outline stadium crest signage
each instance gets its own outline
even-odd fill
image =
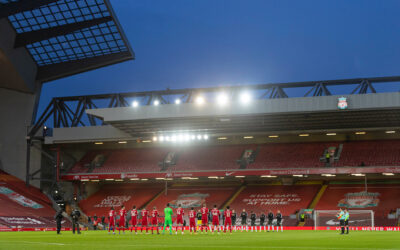
[[[338,99],[338,109],[344,110],[348,108],[347,98],[345,97],[341,97],[339,98]]]

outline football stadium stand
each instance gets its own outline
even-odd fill
[[[400,140],[381,140],[379,141],[366,141],[348,142],[344,143],[343,149],[340,160],[334,166],[358,166],[362,165],[369,166],[400,166]]]
[[[24,182],[15,177],[1,171],[0,172],[0,226],[7,227],[41,228],[48,227],[55,227],[55,222],[53,218],[55,211],[52,207],[50,200],[38,189],[33,187],[27,188]],[[70,223],[65,221],[65,225]]]
[[[287,143],[283,144],[279,143],[280,144],[266,144],[260,146],[260,150],[256,158],[254,163],[248,165],[248,169],[287,168],[323,167],[324,163],[320,162],[320,158],[326,148],[330,146],[336,145],[339,143]]]
[[[177,160],[176,165],[168,167],[168,171],[199,171],[222,170],[232,170],[239,169],[240,165],[237,161],[246,149],[256,149],[258,145],[234,145],[232,146],[209,146],[166,149],[167,148],[149,148],[114,150],[104,151],[90,151],[71,169],[70,173],[88,173],[161,172],[163,170],[159,163],[163,161],[168,152],[175,151],[177,155]],[[375,141],[333,142],[287,143],[262,144],[258,146],[258,152],[254,162],[247,165],[247,169],[270,169],[293,168],[305,168],[324,167],[326,163],[320,160],[327,148],[332,147],[338,147],[340,143],[344,145],[339,160],[332,163],[331,167],[374,166],[396,166],[400,164],[400,140],[388,140],[386,141]],[[91,167],[93,160],[100,155],[104,155],[105,160],[104,164],[95,167]]]
[[[111,207],[114,207],[117,211],[123,203],[128,211],[135,205],[139,208],[151,200],[155,196],[163,190],[163,185],[145,184],[108,184],[103,186],[102,186],[100,190],[86,199],[81,201],[79,204],[80,208],[84,211],[86,215],[91,216],[98,215],[96,216],[106,215]]]
[[[179,152],[179,157],[176,166],[172,167],[172,170],[179,171],[187,171],[210,170],[223,170],[238,169],[239,165],[236,161],[238,160],[245,149],[253,147],[252,146],[242,145],[236,145],[234,146],[210,146],[202,147],[182,148]]]
[[[263,213],[267,214],[270,209],[275,214],[279,210],[280,210],[285,220],[285,226],[295,226],[297,222],[297,219],[289,219],[289,215],[294,215],[300,208],[307,208],[320,188],[320,185],[288,185],[290,186],[282,185],[248,185],[236,198],[229,206],[236,210],[238,214],[245,208],[249,215],[252,210],[256,213],[258,218],[262,212]]]
[[[375,214],[375,226],[395,226],[398,220],[394,219],[388,219],[388,215],[390,211],[397,208],[400,203],[400,184],[369,184],[366,193],[364,185],[344,184],[330,184],[314,209],[319,210],[336,210],[340,207],[349,207],[350,209],[363,210],[373,210]]]
[[[155,205],[159,211],[161,216],[166,203],[170,203],[174,211],[180,203],[185,211],[184,219],[188,220],[188,210],[193,207],[197,210],[205,203],[209,209],[216,204],[220,210],[227,205],[237,212],[238,221],[240,212],[244,209],[249,213],[254,210],[258,219],[261,213],[267,213],[270,209],[274,214],[279,210],[284,215],[284,226],[296,226],[298,222],[296,215],[300,210],[308,208],[321,188],[321,185],[317,184],[271,185],[251,184],[242,187],[237,185],[201,185],[175,184],[165,189],[162,185],[136,184],[106,184],[98,192],[78,204],[88,216],[99,216],[106,215],[112,205],[117,211],[123,203],[129,211],[135,204],[139,210],[145,207],[151,211]],[[329,184],[315,206],[315,210],[336,210],[340,207],[348,207],[353,210],[374,210],[375,226],[395,226],[398,219],[389,219],[388,214],[400,205],[400,184],[368,184],[368,193],[364,192],[366,186],[359,184]],[[304,226],[313,226],[313,220],[308,218]],[[325,222],[336,220],[331,215]],[[164,220],[160,217],[159,222]]]
[[[192,206],[197,210],[205,203],[209,209],[216,205],[220,208],[234,193],[238,188],[238,186],[191,186],[184,186],[179,185],[168,188],[167,193],[159,196],[147,205],[146,208],[150,211],[155,205],[159,211],[162,211],[167,203],[170,203],[173,209],[177,208],[177,204],[181,204],[185,211],[185,215],[184,217],[188,222],[188,212]]]

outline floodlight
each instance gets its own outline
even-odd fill
[[[132,104],[133,107],[138,107],[139,105],[140,104],[136,101],[133,101]]]
[[[248,104],[251,100],[252,98],[250,94],[246,92],[245,92],[241,94],[240,97],[240,102],[243,104]]]
[[[196,104],[201,105],[205,103],[205,99],[201,96],[198,96],[195,100]]]
[[[158,106],[160,104],[159,100],[155,100],[153,104],[156,106]]]
[[[217,103],[222,106],[226,105],[229,101],[228,97],[225,93],[221,93],[223,94],[218,95],[217,99]]]

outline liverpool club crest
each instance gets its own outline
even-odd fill
[[[345,198],[339,201],[338,206],[339,207],[356,208],[360,208],[377,207],[379,203],[379,198],[378,200],[379,193],[373,193],[367,192],[363,191],[365,192],[353,193],[349,193],[345,194]]]
[[[342,97],[338,98],[338,108],[342,110],[347,109],[348,106],[347,99],[346,97]]]

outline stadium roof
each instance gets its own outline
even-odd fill
[[[400,77],[382,77],[380,78],[368,78],[273,84],[268,84],[209,88],[156,91],[54,98],[42,114],[29,134],[34,136],[44,124],[54,128],[54,135],[60,139],[60,132],[65,133],[61,136],[63,141],[79,140],[86,136],[96,134],[98,138],[147,138],[174,133],[206,133],[211,136],[239,135],[250,132],[254,134],[273,133],[315,132],[369,130],[397,130],[400,123],[400,92],[377,93],[373,84],[400,81]],[[290,88],[297,88],[305,93],[303,97],[293,97],[285,93]],[[346,88],[332,96],[331,88],[337,85],[346,85],[352,88]],[[242,98],[244,93],[251,97],[246,103]],[[344,108],[339,107],[342,98],[346,104]],[[203,103],[198,102],[199,97],[203,97]]]
[[[201,105],[192,104],[149,106],[145,106],[138,108],[124,107],[86,110],[88,114],[102,118],[106,124],[109,124],[133,136],[157,135],[174,131],[206,131],[211,134],[218,135],[226,135],[238,133],[276,132],[291,131],[326,130],[370,128],[390,128],[397,127],[400,123],[400,93],[379,93],[364,95],[347,95],[348,108],[344,110],[338,109],[338,96],[309,97],[295,98],[284,98],[265,100],[253,100],[251,104],[243,105],[239,102],[233,103],[225,107],[221,107],[217,104],[206,104]]]
[[[28,50],[38,67],[37,80],[44,82],[83,72],[108,65],[128,60],[134,59],[134,53],[130,46],[128,41],[123,32],[108,0],[0,0],[0,19],[7,17],[17,33],[14,48],[24,47]]]

